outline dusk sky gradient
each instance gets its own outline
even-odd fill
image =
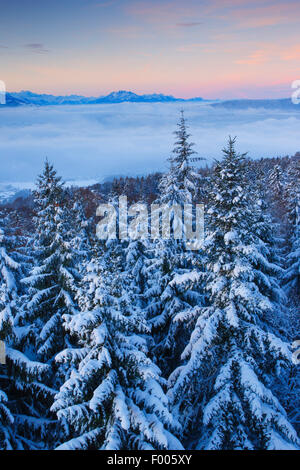
[[[130,90],[138,93],[163,93],[185,98],[199,96],[206,98],[268,98],[289,97],[291,93],[291,82],[300,78],[300,0],[261,0],[257,1],[237,0],[102,0],[12,0],[8,2],[1,0],[0,23],[0,80],[4,81],[9,91],[27,90],[57,94],[78,94],[98,96],[120,89]]]

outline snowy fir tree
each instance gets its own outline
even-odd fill
[[[77,312],[75,298],[79,276],[76,264],[79,254],[72,244],[69,214],[67,209],[63,204],[63,186],[52,165],[46,161],[44,171],[38,180],[38,185],[35,195],[38,210],[36,218],[36,231],[33,241],[33,249],[32,254],[35,260],[34,266],[28,276],[21,281],[28,289],[28,293],[17,318],[18,324],[22,326],[28,325],[26,333],[23,338],[21,344],[22,350],[37,367],[35,382],[28,377],[24,378],[25,382],[29,382],[26,388],[26,396],[24,400],[23,427],[27,429],[28,433],[34,436],[35,445],[40,448],[54,444],[58,439],[58,430],[56,416],[49,412],[56,391],[64,380],[69,371],[62,368],[58,369],[55,360],[56,354],[70,345],[70,340],[63,326],[62,315],[66,313],[73,314]],[[38,371],[46,368],[47,372],[46,376]]]
[[[190,306],[202,303],[203,296],[201,289],[201,257],[188,250],[185,237],[184,226],[187,212],[183,212],[185,205],[193,202],[196,189],[196,184],[199,178],[191,164],[194,155],[193,144],[189,142],[190,136],[187,131],[186,122],[182,111],[177,131],[175,131],[176,139],[173,155],[169,159],[169,172],[162,177],[159,186],[159,196],[156,202],[170,208],[178,206],[179,211],[170,211],[170,239],[163,239],[159,237],[153,240],[149,250],[149,260],[147,268],[147,284],[145,294],[147,301],[146,309],[154,340],[153,354],[156,358],[165,378],[177,367],[181,353],[189,337],[193,319],[185,316],[180,316],[180,312],[187,311]],[[155,213],[155,210],[152,214],[152,224]],[[181,238],[176,239],[176,232]]]
[[[194,317],[185,314],[192,306],[203,303],[204,294],[201,290],[202,280],[202,266],[199,260],[183,256],[181,249],[182,247],[175,243],[168,243],[157,239],[153,244],[150,254],[150,259],[147,269],[147,285],[145,290],[146,308],[146,313],[153,338],[152,353],[166,379],[169,375],[180,362],[180,356],[186,344],[193,326]]]
[[[91,232],[90,225],[91,221],[87,220],[82,203],[77,199],[69,211],[69,228],[70,248],[74,254],[76,252],[76,267],[78,272],[81,273],[84,265],[91,255],[92,246],[94,242]]]
[[[18,444],[17,444],[13,428],[14,418],[8,406],[8,400],[7,396],[4,391],[0,389],[0,450],[9,450],[18,449]]]
[[[35,194],[38,211],[36,219],[36,235],[33,242],[33,252],[36,262],[29,276],[23,280],[24,285],[29,286],[29,298],[26,306],[25,313],[34,326],[34,345],[38,357],[49,364],[53,362],[55,354],[64,348],[68,339],[62,326],[62,314],[67,313],[76,313],[75,296],[79,279],[77,268],[77,261],[80,253],[72,243],[70,222],[68,210],[63,204],[63,186],[53,167],[46,161],[43,174],[39,177],[38,186]]]
[[[234,147],[235,139],[230,139],[222,161],[215,165],[209,215],[209,230],[206,237],[206,247],[208,258],[206,288],[208,295],[208,304],[204,307],[198,307],[197,323],[182,357],[183,363],[171,376],[169,382],[174,415],[181,418],[188,446],[199,449],[235,450],[240,449],[296,449],[299,443],[296,433],[287,419],[286,413],[272,389],[275,377],[285,368],[289,367],[291,359],[289,347],[274,331],[271,315],[278,315],[278,286],[273,282],[278,268],[268,260],[268,249],[252,228],[256,221],[252,209],[252,202],[246,176],[247,161],[244,155],[237,154]]]
[[[300,299],[300,160],[298,159],[292,162],[288,171],[288,183],[286,189],[287,212],[289,224],[289,233],[288,248],[289,252],[287,258],[287,270],[285,278],[288,289],[294,294],[296,298]]]
[[[3,218],[2,220],[2,226],[0,229],[0,280],[0,340],[10,341],[14,335],[14,320],[16,313],[18,294],[19,282],[21,275],[21,265],[15,258],[14,254],[10,252],[14,249],[12,239],[6,235],[3,225]]]
[[[193,157],[196,153],[193,149],[195,144],[189,141],[190,135],[187,130],[187,126],[183,111],[181,111],[181,116],[178,125],[178,129],[174,132],[176,139],[172,154],[169,158],[169,172],[164,175],[163,176],[160,183],[160,202],[168,204],[172,203],[176,204],[192,203],[196,188],[195,181],[198,177],[198,175],[191,164],[197,158]]]
[[[291,162],[287,171],[287,181],[285,189],[286,217],[288,221],[286,251],[286,269],[284,277],[284,287],[286,288],[288,299],[289,312],[287,329],[291,343],[295,345],[295,349],[298,350],[297,340],[299,340],[300,322],[300,224],[300,162],[299,157]],[[287,377],[280,382],[279,385],[290,420],[294,425],[298,432],[300,432],[300,398],[299,394],[300,378],[300,374],[299,365],[293,364]]]
[[[124,247],[124,275],[128,274],[128,279],[130,282],[130,291],[134,299],[134,303],[144,310],[148,302],[146,301],[145,293],[147,288],[148,266],[150,261],[149,259],[149,255],[151,248],[151,244],[147,238],[143,238],[138,233],[132,238],[128,238],[126,241],[126,247]]]
[[[282,169],[280,165],[275,165],[270,172],[269,177],[269,182],[271,189],[274,198],[281,200],[283,196],[283,174]]]
[[[131,280],[119,272],[123,261],[118,242],[113,241],[108,250],[109,256],[94,260],[88,265],[85,279],[87,296],[86,302],[81,303],[81,312],[75,315],[64,315],[66,326],[70,333],[78,337],[81,349],[67,349],[57,356],[57,360],[73,367],[71,375],[57,395],[52,409],[56,411],[65,431],[66,441],[57,449],[101,449],[105,450],[144,449],[182,449],[181,445],[172,432],[178,425],[168,410],[168,401],[163,391],[164,382],[161,378],[159,368],[149,359],[147,342],[148,330],[142,311],[132,301],[130,293]]]
[[[28,259],[19,247],[19,237],[11,233],[9,219],[5,217],[1,231],[0,240],[1,246],[0,250],[1,254],[1,306],[0,339],[5,341],[6,365],[2,367],[2,372],[0,381],[1,397],[1,413],[2,429],[0,433],[0,449],[33,449],[31,440],[26,438],[24,419],[22,412],[24,395],[27,389],[27,383],[41,377],[46,368],[41,364],[32,362],[29,357],[22,353],[22,344],[24,337],[30,327],[18,321],[19,311],[21,310],[24,293],[20,281],[28,265]]]
[[[14,320],[16,313],[17,302],[19,290],[19,280],[21,273],[21,266],[12,256],[11,251],[12,249],[10,237],[5,234],[4,225],[4,221],[5,217],[1,213],[0,244],[0,341],[4,342],[7,353],[7,348],[13,344],[15,339]],[[4,366],[0,366],[1,370],[0,383],[0,450],[8,450],[21,447],[15,436],[13,425],[14,419],[7,395],[11,388],[9,382],[9,378],[5,370]]]

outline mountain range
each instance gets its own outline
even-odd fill
[[[47,94],[41,94],[33,93],[30,91],[24,91],[13,93],[7,93],[6,98],[6,106],[35,105],[41,106],[54,105],[67,105],[90,104],[120,103],[123,102],[160,102],[193,101],[206,101],[199,97],[188,100],[177,98],[170,95],[158,94],[145,94],[141,95],[128,91],[121,90],[117,92],[113,92],[105,96],[95,97],[87,97],[78,95],[58,96]]]
[[[239,109],[260,108],[287,111],[299,111],[300,107],[292,103],[291,99],[244,99],[222,100],[207,100],[200,97],[190,98],[189,99],[177,98],[171,95],[157,94],[147,94],[139,95],[130,91],[119,90],[121,91],[113,92],[107,95],[98,97],[89,97],[78,95],[57,96],[49,94],[39,94],[28,91],[14,92],[6,93],[6,103],[5,107],[13,107],[30,105],[41,106],[71,105],[94,104],[109,104],[126,102],[143,103],[160,103],[183,102],[197,102],[210,105],[214,107],[220,107],[235,110]]]
[[[222,101],[214,103],[211,103],[211,106],[216,107],[220,107],[230,109],[234,111],[236,109],[240,110],[253,109],[277,110],[286,111],[300,111],[300,105],[295,105],[289,97],[284,99],[243,99]]]

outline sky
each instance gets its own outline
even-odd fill
[[[291,93],[291,83],[300,78],[300,0],[77,0],[0,0],[0,80],[4,80],[8,91],[30,90],[36,92],[59,94],[79,94],[89,96],[98,96],[119,90],[129,90],[138,93],[162,93],[184,98],[199,96],[210,99],[253,98],[272,98],[289,97]]]

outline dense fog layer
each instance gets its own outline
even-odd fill
[[[253,158],[292,154],[299,150],[300,118],[299,108],[295,106],[295,112],[270,109],[241,109],[237,106],[233,109],[197,103],[122,103],[118,104],[39,107],[0,108],[0,150],[1,170],[0,181],[34,181],[42,166],[44,160],[47,156],[64,178],[87,179],[101,179],[110,175],[142,174],[165,169],[166,158],[172,148],[174,139],[173,134],[180,110],[183,106],[197,152],[209,161],[220,156],[222,148],[229,134],[238,136],[237,147],[240,151],[248,151]]]

